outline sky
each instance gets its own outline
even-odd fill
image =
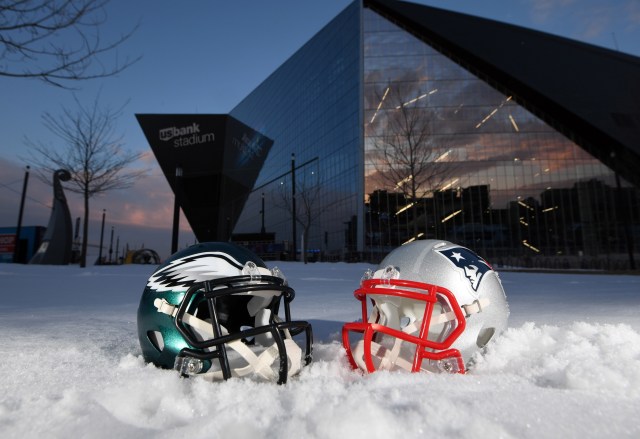
[[[170,249],[173,205],[173,196],[134,117],[135,113],[227,113],[350,3],[350,0],[275,0],[267,2],[257,0],[215,1],[195,0],[180,4],[165,0],[142,0],[134,2],[111,0],[107,7],[107,20],[101,29],[102,41],[112,40],[138,26],[132,37],[118,48],[118,59],[142,57],[139,61],[115,77],[72,84],[74,90],[57,88],[35,80],[0,78],[0,85],[0,227],[11,227],[17,224],[25,167],[30,161],[25,137],[60,149],[60,142],[43,126],[42,115],[46,112],[57,116],[65,108],[75,108],[74,97],[87,106],[98,98],[103,107],[124,108],[115,130],[122,136],[126,150],[142,153],[144,157],[134,166],[146,170],[146,176],[128,190],[109,192],[91,199],[90,243],[96,245],[100,238],[100,223],[104,209],[107,234],[112,227],[119,242],[132,248],[151,247],[166,257]],[[535,29],[634,55],[640,57],[640,2],[632,0],[504,0],[470,1],[421,0],[415,2]],[[51,189],[38,180],[31,171],[22,225],[47,225],[52,197]],[[82,216],[80,196],[67,192],[72,218]],[[183,216],[181,222],[180,247],[193,243],[194,238]],[[103,60],[107,64],[117,56],[113,54]]]
[[[249,377],[214,383],[200,378],[183,379],[175,370],[161,370],[143,361],[137,335],[136,310],[144,287],[155,265],[90,266],[86,267],[0,264],[0,332],[3,336],[0,371],[0,438],[23,438],[217,438],[318,439],[343,437],[375,439],[412,438],[625,439],[640,438],[640,314],[640,276],[625,275],[532,273],[499,271],[510,309],[508,329],[492,341],[467,375],[389,372],[363,375],[349,368],[339,336],[343,324],[360,318],[360,304],[352,294],[368,264],[277,262],[297,294],[291,305],[292,319],[310,321],[314,334],[313,362],[282,386]]]

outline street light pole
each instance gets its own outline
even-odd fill
[[[291,167],[292,189],[292,260],[295,261],[297,257],[297,237],[296,224],[297,220],[296,215],[296,187],[295,164],[295,153],[291,153]]]
[[[260,212],[261,214],[261,234],[264,235],[265,233],[265,196],[263,191],[262,196],[262,207]]]
[[[103,209],[102,221],[101,230],[100,244],[99,249],[99,253],[97,265],[102,265],[102,251],[103,247],[104,227],[105,223],[106,209]]]
[[[172,234],[171,255],[177,252],[178,243],[179,225],[180,203],[180,198],[179,198],[182,173],[183,172],[182,167],[178,165],[175,170],[174,197],[174,203],[173,226]]]
[[[13,262],[16,263],[21,262],[22,255],[20,253],[20,238],[22,222],[24,206],[25,199],[29,176],[29,172],[30,166],[27,165],[26,167],[21,198],[17,227],[16,229],[15,242],[13,258]]]
[[[110,264],[112,263],[113,247],[114,229],[113,225],[111,228],[110,242],[109,251],[109,258],[108,260]]]

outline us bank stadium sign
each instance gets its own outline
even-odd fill
[[[187,146],[213,142],[215,141],[215,135],[213,132],[203,133],[200,132],[200,124],[196,123],[193,123],[189,125],[178,127],[174,126],[163,128],[159,130],[159,139],[164,142],[172,142],[173,147],[177,148]]]
[[[232,143],[242,155],[247,157],[251,159],[258,157],[262,154],[263,146],[263,142],[261,138],[257,136],[251,137],[244,132],[240,139],[236,138],[232,138]]]

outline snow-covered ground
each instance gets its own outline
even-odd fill
[[[352,294],[368,264],[277,263],[298,293],[292,305],[293,318],[311,320],[315,332],[314,363],[283,386],[239,378],[220,383],[180,378],[176,372],[158,369],[142,361],[136,333],[136,309],[147,279],[155,267],[135,265],[81,268],[0,264],[0,437],[5,438],[325,438],[617,438],[640,438],[640,276],[581,274],[500,273],[512,312],[508,331],[493,344],[474,370],[465,375],[439,375],[378,372],[364,377],[348,368],[338,336],[342,323],[359,318],[359,306]]]

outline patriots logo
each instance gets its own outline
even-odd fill
[[[473,290],[477,292],[477,291],[482,280],[487,272],[492,270],[491,266],[483,259],[469,249],[462,247],[456,247],[443,250],[435,250],[443,256],[456,267],[463,272],[464,275],[468,280]]]
[[[146,286],[159,292],[170,291],[185,291],[195,283],[222,277],[239,275],[243,267],[241,263],[225,253],[217,252],[204,252],[191,255],[171,261],[168,265],[157,270],[149,279]]]

